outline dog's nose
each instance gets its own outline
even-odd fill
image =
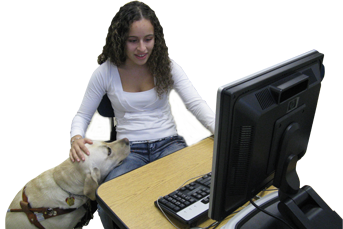
[[[129,145],[129,140],[127,138],[123,138],[125,139],[122,139],[126,145]]]

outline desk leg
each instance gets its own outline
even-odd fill
[[[112,221],[113,227],[115,229],[121,229],[114,223],[116,222]]]

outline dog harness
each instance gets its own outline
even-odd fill
[[[21,209],[9,209],[8,212],[25,212],[31,224],[34,224],[37,228],[44,229],[46,229],[41,225],[40,221],[51,218],[57,216],[69,213],[79,208],[64,209],[58,208],[31,208],[31,207],[28,201],[28,198],[25,193],[25,189],[26,187],[25,186],[22,192],[22,201],[20,201],[20,203]]]

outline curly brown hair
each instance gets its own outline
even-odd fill
[[[171,63],[168,52],[168,48],[166,45],[163,32],[163,29],[154,11],[147,5],[138,1],[134,1],[128,3],[121,7],[117,14],[114,17],[108,30],[108,32],[105,45],[102,52],[98,57],[98,63],[102,64],[108,59],[117,66],[121,66],[125,63],[126,59],[125,47],[131,25],[134,21],[138,21],[144,18],[150,21],[153,26],[155,43],[151,54],[147,62],[148,69],[156,80],[155,88],[159,96],[171,89],[174,83],[171,74]]]

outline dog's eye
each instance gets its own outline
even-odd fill
[[[111,148],[108,147],[107,150],[108,148],[108,156],[110,156],[112,152]]]

